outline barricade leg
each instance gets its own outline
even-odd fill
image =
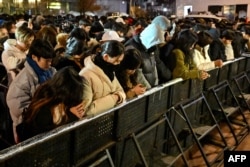
[[[114,164],[108,149],[105,149],[105,155],[100,158],[90,165],[88,166],[91,167],[95,167],[99,165],[103,162],[108,159],[111,167],[114,167]]]
[[[177,106],[182,113],[183,119],[185,119],[187,126],[184,130],[189,132],[192,136],[194,140],[196,145],[192,145],[189,151],[193,153],[192,154],[191,161],[195,161],[197,158],[202,157],[205,163],[204,165],[209,166],[222,164],[223,160],[223,154],[225,150],[228,150],[227,144],[220,127],[204,95],[202,94],[195,96],[187,101],[183,102]],[[198,147],[198,153],[195,147]]]
[[[235,77],[234,76],[233,80],[237,88],[238,89],[234,91],[238,100],[239,100],[240,105],[245,108],[249,110],[250,112],[250,81],[248,77],[246,72],[242,72],[244,73],[241,73]]]
[[[236,144],[233,144],[231,149],[235,149],[235,148],[244,138],[248,133],[248,124],[241,107],[240,106],[238,101],[233,92],[231,87],[228,82],[229,81],[224,81],[209,90],[207,90],[211,92],[207,94],[211,96],[209,96],[209,103],[216,117],[217,121],[221,123],[221,124],[226,123],[226,124],[230,131],[230,135],[231,133],[234,139],[235,143]]]
[[[173,166],[175,162],[176,163],[181,157],[184,163],[183,165],[185,166],[189,166],[187,160],[187,159],[184,154],[184,152],[180,144],[173,128],[166,114],[164,114],[162,118],[158,121],[137,135],[133,134],[132,135],[133,140],[136,146],[136,148],[143,162],[143,165],[146,166],[150,166],[149,160],[150,161],[152,161],[153,158],[153,164],[160,164],[166,166]],[[161,144],[157,143],[160,141],[155,141],[154,151],[151,151],[155,153],[150,153],[150,157],[148,160],[146,157],[143,153],[139,142],[138,140],[139,138],[144,136],[145,135],[150,131],[157,128],[159,125],[167,123],[166,124],[166,125],[169,129],[172,136],[179,151],[179,153],[177,156],[160,153],[160,157],[159,154],[160,151],[161,153],[161,148],[158,148],[158,144],[161,145],[162,145],[162,142],[160,142]],[[163,141],[165,142],[169,141],[167,140]],[[157,140],[156,137],[155,135],[155,140]],[[159,158],[154,158],[157,157]]]

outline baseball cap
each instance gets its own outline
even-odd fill
[[[112,30],[105,32],[102,36],[101,42],[102,41],[115,40],[121,42],[125,39],[120,37],[119,37],[118,33],[115,31]]]

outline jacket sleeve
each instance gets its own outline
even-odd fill
[[[151,87],[151,85],[149,83],[146,79],[143,73],[141,68],[140,68],[136,70],[137,74],[137,82],[143,85],[148,89],[152,88]]]
[[[196,68],[190,70],[188,66],[184,63],[184,57],[185,55],[180,51],[175,51],[176,61],[176,66],[173,71],[173,78],[180,78],[178,77],[185,79],[183,80],[190,79],[194,79],[199,77],[199,70]]]
[[[119,104],[125,101],[126,96],[121,86],[114,92],[107,95],[94,100],[93,97],[94,97],[94,93],[90,82],[86,80],[84,82],[84,95],[83,99],[85,106],[84,108],[87,116],[94,116],[104,112],[114,107],[117,103],[118,102],[114,99],[113,94],[117,94],[120,98]]]
[[[2,53],[3,60],[4,66],[5,64],[6,69],[10,70],[15,69],[17,68],[20,63],[21,65],[22,60],[18,58],[13,54],[11,52],[5,51]]]
[[[213,61],[211,61],[209,56],[206,57],[207,60],[205,61],[204,62],[202,58],[199,58],[202,56],[199,51],[195,49],[193,55],[194,64],[196,65],[199,70],[210,70],[215,68],[215,65]]]
[[[115,77],[114,81],[114,85],[116,86],[115,90],[117,91],[113,92],[113,93],[118,95],[120,100],[119,99],[118,104],[123,103],[126,99],[126,93],[125,93],[123,88],[116,77]]]
[[[21,116],[24,109],[25,108],[29,105],[31,100],[31,96],[30,87],[28,87],[28,84],[24,84],[22,85],[13,82],[10,87],[7,94],[7,104],[9,108],[10,112],[13,122],[14,125],[20,124],[22,120],[22,116]]]
[[[165,65],[161,59],[160,60],[159,54],[155,54],[156,65],[158,74],[159,82],[159,84],[164,83],[170,80],[171,80],[172,77],[170,69]]]
[[[207,71],[211,70],[215,68],[215,65],[213,61],[209,62],[205,62],[198,65],[198,69],[200,70],[204,70]]]

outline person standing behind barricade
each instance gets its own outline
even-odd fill
[[[34,31],[25,26],[22,26],[18,28],[17,29],[15,33],[16,39],[8,39],[4,44],[4,50],[2,54],[2,61],[8,73],[8,83],[9,85],[12,81],[23,67],[24,67],[24,63],[26,59],[26,53],[29,49],[31,44],[35,37]]]
[[[126,94],[127,99],[130,99],[139,95],[144,94],[146,90],[145,83],[139,83],[138,80],[137,70],[140,66],[142,62],[142,58],[140,52],[136,49],[129,49],[125,51],[124,58],[121,62],[119,67],[117,71],[116,70],[117,79],[118,79]]]
[[[112,29],[110,30],[116,31],[119,36],[123,38],[124,38],[125,35],[123,35],[127,33],[125,32],[127,32],[126,25],[120,22],[114,22],[112,26]]]
[[[134,24],[130,25],[129,29],[125,36],[128,38],[130,38],[134,36],[135,35],[137,35],[141,33],[145,28],[145,26],[146,28],[148,24],[145,18],[139,18],[135,20],[132,22],[136,22]]]
[[[235,38],[235,32],[233,30],[229,29],[225,30],[222,32],[221,39],[225,47],[225,53],[227,62],[229,60],[233,60],[235,58],[234,54],[234,50],[232,44],[232,43]]]
[[[33,29],[36,33],[37,32],[41,29],[42,25],[45,20],[45,18],[41,15],[37,15],[32,19]]]
[[[166,43],[162,46],[160,48],[160,54],[159,56],[160,58],[167,67],[168,58],[172,51],[174,47],[174,41],[172,39],[172,37],[171,37],[169,32],[167,30],[164,35],[164,38]]]
[[[104,24],[106,23],[107,19],[107,17],[105,16],[101,16],[99,20],[94,21],[91,26],[91,28],[89,32],[90,37],[96,39],[98,41],[100,40],[102,35],[104,32]]]
[[[17,126],[17,133],[20,141],[22,141],[41,133],[48,131],[65,124],[78,120],[84,116],[84,112],[83,108],[82,99],[84,91],[83,90],[83,82],[84,78],[80,76],[73,67],[64,67],[58,71],[52,78],[37,88],[29,106],[23,113],[23,122]]]
[[[83,29],[86,34],[87,41],[91,40],[90,39],[89,34],[89,32],[91,28],[91,22],[89,20],[85,19],[81,19],[81,21],[80,19],[78,23],[79,27],[79,28]]]
[[[158,73],[159,79],[159,84],[165,83],[166,82],[173,78],[172,77],[171,72],[169,68],[160,57],[160,48],[167,42],[165,37],[165,33],[170,30],[171,26],[171,22],[170,21],[167,17],[160,15],[159,15],[152,20],[152,24],[154,24],[160,28],[162,32],[164,40],[164,43],[156,46],[157,47],[155,57],[156,61],[156,65]]]
[[[124,52],[125,48],[124,48],[123,44],[115,40],[105,41],[101,46],[101,51],[94,55],[89,56],[85,58],[84,63],[85,67],[79,72],[80,76],[86,77],[86,81],[84,83],[84,103],[86,104],[84,109],[87,116],[94,116],[112,108],[117,105],[124,102],[126,98],[126,95],[122,87],[116,77],[115,72],[124,57]]]
[[[84,30],[80,28],[74,28],[69,35],[67,42],[67,43],[64,56],[58,55],[53,59],[52,66],[56,68],[58,70],[64,67],[68,66],[72,66],[76,69],[75,70],[79,72],[83,66],[81,63],[81,60],[84,52],[86,48],[85,47],[86,38]]]
[[[209,56],[209,52],[210,44],[212,43],[213,39],[213,38],[208,32],[204,31],[200,31],[197,35],[198,35],[198,41],[196,45],[194,50],[193,55],[194,62],[199,70],[210,70],[216,68],[216,67],[221,68],[223,65],[223,61],[220,59],[212,61],[211,60]]]
[[[30,48],[25,62],[24,67],[10,85],[8,90],[6,99],[7,103],[13,123],[13,129],[15,142],[19,142],[16,132],[16,126],[22,122],[22,113],[27,106],[29,105],[33,95],[37,87],[44,82],[49,79],[55,74],[56,70],[55,68],[51,67],[52,58],[56,55],[53,48],[48,41],[43,40],[39,39],[35,39],[32,43]]]
[[[56,45],[57,44],[56,37],[58,33],[57,32],[53,27],[46,25],[47,26],[43,26],[36,34],[36,38],[45,40],[50,41],[48,42],[52,45],[53,49]]]
[[[245,47],[244,45],[244,51],[246,52],[250,52],[250,26],[245,26],[245,31],[243,33],[244,43]]]
[[[88,50],[88,53],[85,55],[95,54],[99,52],[100,52],[101,48],[101,44],[103,44],[103,43],[111,40],[115,40],[119,42],[123,43],[124,39],[124,38],[119,37],[118,33],[115,31],[111,30],[107,30],[102,36],[100,41],[99,41],[98,45],[97,45],[94,47]]]
[[[188,29],[187,29],[180,31],[176,40],[175,47],[175,48],[172,52],[169,58],[168,66],[172,69],[173,78],[183,78],[184,80],[191,79],[195,79],[197,78],[203,80],[209,77],[209,75],[206,71],[200,70],[198,69],[193,60],[193,53],[194,47],[196,43],[198,40],[197,34],[192,31]]]
[[[98,44],[98,41],[94,38],[90,38],[89,31],[90,33],[91,27],[91,22],[89,20],[85,19],[80,19],[78,25],[79,23],[79,28],[83,29],[85,33],[86,39],[86,44],[85,44],[88,49],[92,48],[93,47]]]
[[[231,29],[234,33],[234,37],[233,40],[231,44],[233,49],[234,54],[234,58],[238,58],[242,56],[240,55],[244,52],[245,48],[245,42],[242,32],[237,29],[239,28],[238,25],[239,25],[237,21],[234,21],[234,22],[230,24],[230,23],[228,23],[229,25],[227,26],[230,26],[230,31]]]
[[[151,24],[152,23],[156,25],[164,32],[169,31],[171,27],[171,23],[169,19],[167,19],[167,17],[160,15],[156,17],[152,20]]]
[[[164,41],[164,36],[163,32],[159,27],[154,24],[150,24],[139,34],[135,36],[134,36],[125,43],[125,45],[127,49],[131,48],[135,48],[139,50],[141,53],[143,59],[142,63],[140,67],[137,71],[138,71],[138,74],[143,81],[140,82],[148,82],[149,84],[149,88],[147,85],[147,89],[159,85],[159,83],[163,83],[170,79],[171,75],[170,71],[167,70],[165,65],[164,64],[160,59],[159,61],[159,49],[158,45],[162,44],[166,41]]]
[[[226,29],[221,34],[220,38],[218,39],[214,39],[214,40],[210,45],[210,49],[209,54],[212,61],[214,60],[221,59],[224,61],[230,60],[234,59],[234,53],[232,45],[232,42],[235,36],[234,32],[232,30]]]
[[[57,33],[56,39],[57,43],[55,47],[54,48],[56,55],[58,55],[63,56],[65,52],[68,38],[69,36],[69,34],[65,33],[59,33],[58,35]]]
[[[15,25],[14,21],[10,20],[7,20],[3,22],[2,25],[2,26],[6,27],[6,28],[8,32],[10,40],[11,39],[16,39],[15,34],[16,29],[16,25]]]

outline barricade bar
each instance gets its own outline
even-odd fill
[[[144,94],[132,99],[96,116],[90,116],[79,121],[64,125],[47,133],[40,134],[18,144],[0,151],[0,167],[8,166],[8,161],[15,161],[16,157],[21,157],[23,152],[24,153],[38,146],[37,145],[51,141],[56,138],[66,134],[70,136],[69,148],[71,148],[71,152],[76,154],[77,152],[74,148],[74,137],[77,130],[84,126],[92,125],[93,121],[97,121],[102,117],[109,116],[110,114],[114,115],[113,121],[111,123],[114,131],[109,135],[114,138],[109,143],[114,143],[111,147],[115,146],[122,149],[113,149],[108,156],[112,157],[114,161],[114,166],[120,166],[116,164],[123,164],[126,158],[119,156],[134,156],[129,154],[118,153],[115,151],[125,151],[123,149],[126,145],[126,141],[130,138],[132,134],[140,134],[141,138],[143,139],[148,127],[152,126],[152,130],[157,130],[157,132],[151,132],[158,137],[166,137],[164,127],[154,126],[162,117],[172,106],[173,99],[176,95],[172,93],[181,90],[186,90],[176,86],[183,86],[185,85],[192,89],[198,89],[193,84],[200,86],[198,92],[188,92],[188,98],[193,98],[191,96],[203,91],[206,87],[204,82],[199,81],[191,82],[189,80],[185,81],[181,78],[177,78],[146,91]],[[124,121],[119,121],[119,116],[123,116],[127,113],[122,114],[119,112],[127,111],[133,113],[130,108],[131,106],[134,111],[144,115],[138,124],[129,120]],[[223,74],[228,74],[230,69],[225,66],[235,64],[241,61],[249,59],[250,53],[245,53],[239,58],[225,62],[224,63],[225,68]],[[211,86],[208,82],[209,87],[218,84],[219,81],[216,75],[222,70],[217,68],[207,71],[215,74],[209,78],[214,80]],[[84,159],[76,159],[72,158],[69,163],[71,167],[78,162],[85,162]],[[100,152],[110,148],[105,148],[105,144],[87,154],[90,155],[100,149]],[[140,163],[142,163],[140,157],[137,159],[135,158],[134,162],[126,162],[134,165]],[[153,139],[149,137],[142,142],[149,143]],[[130,132],[118,129],[124,127],[129,128]],[[144,108],[136,108],[137,105],[140,105]],[[121,138],[118,138],[117,133],[120,133]],[[149,149],[142,148],[141,152]],[[178,98],[173,101],[178,103]],[[181,84],[185,82],[189,82],[188,84]],[[244,70],[247,71],[247,64]],[[170,119],[172,124],[175,121]],[[89,141],[88,145],[91,145],[91,141]],[[228,79],[230,78],[222,76],[224,78]],[[158,102],[160,106],[156,107]],[[44,148],[45,153],[47,148]],[[162,92],[165,93],[163,97]],[[128,151],[130,148],[128,145]],[[151,145],[147,146],[151,147]],[[80,157],[84,158],[84,156]]]

